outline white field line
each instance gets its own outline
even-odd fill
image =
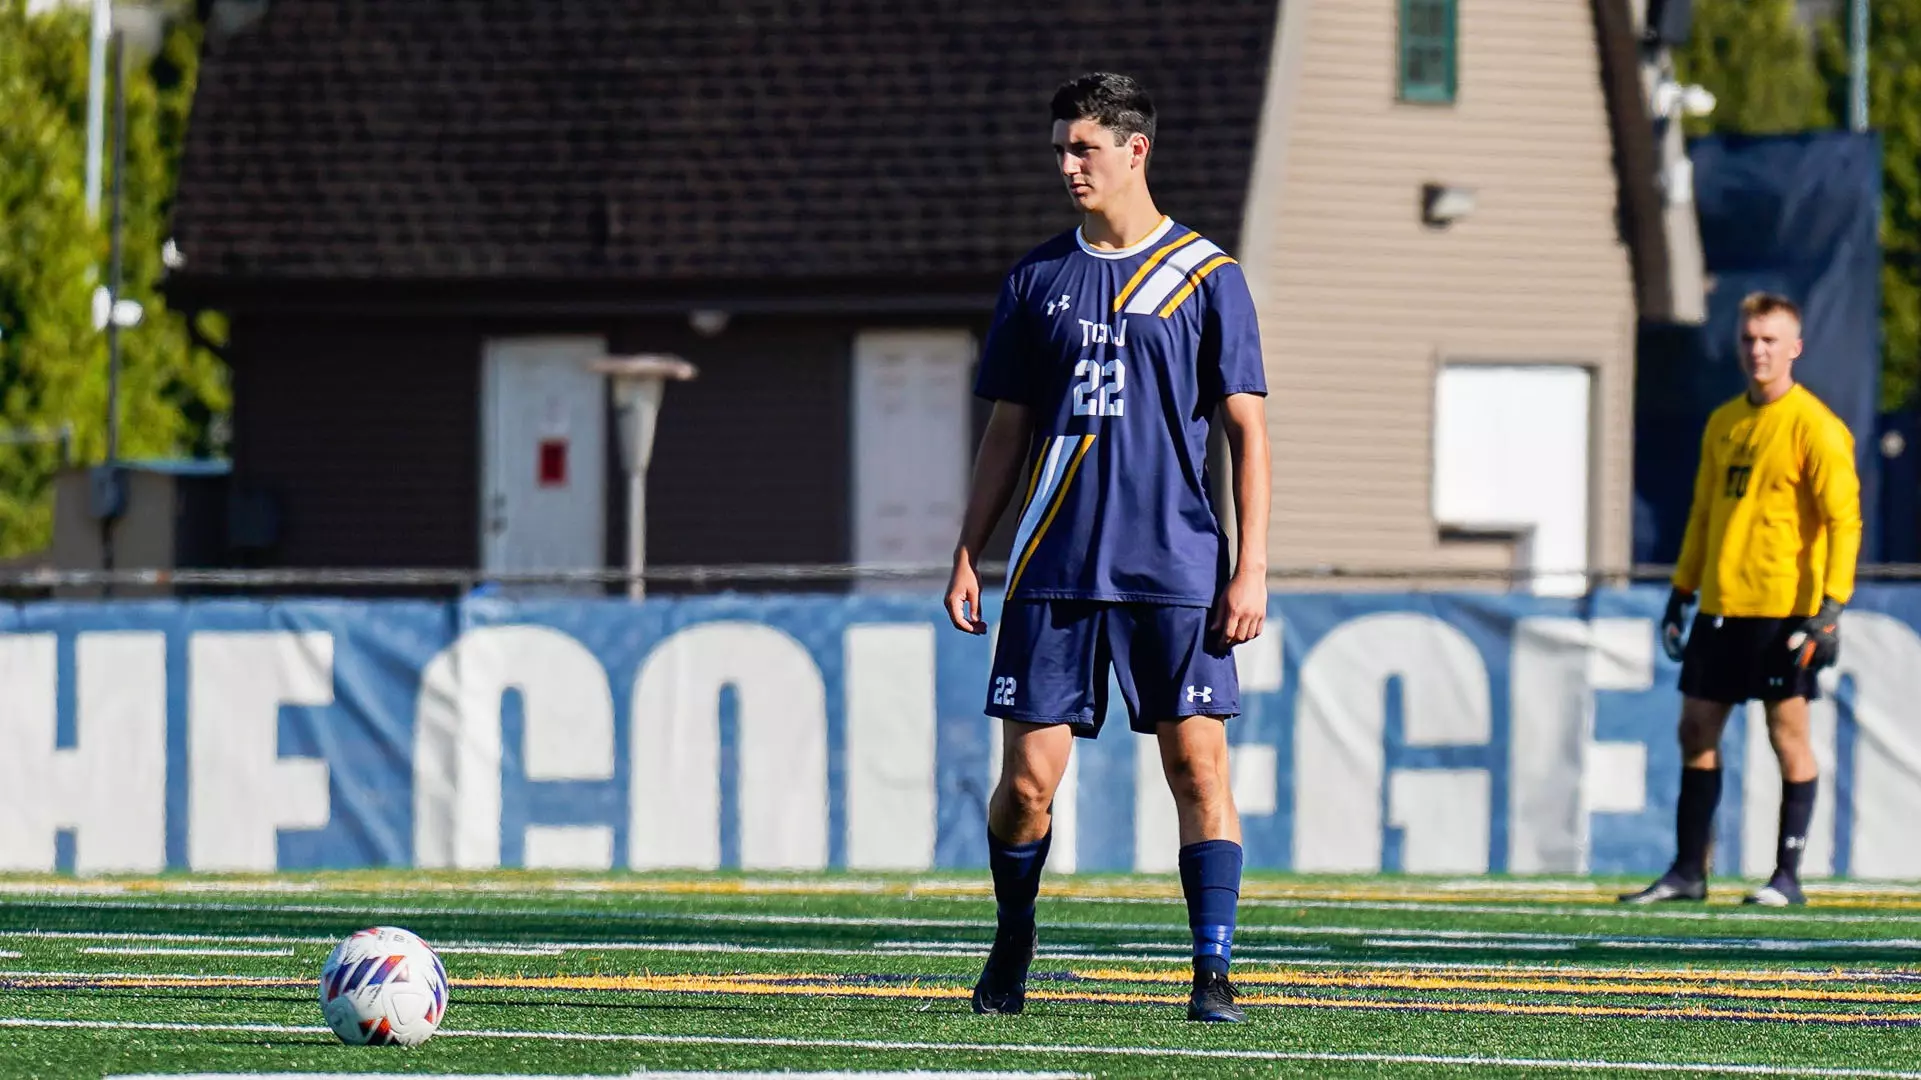
[[[156,946],[101,946],[80,948],[77,952],[88,955],[140,956],[262,957],[284,957],[293,955],[292,948],[268,949],[172,947]]]
[[[1035,1072],[975,1072],[919,1070],[865,1071],[844,1070],[813,1072],[690,1071],[641,1071],[603,1078],[607,1080],[1087,1080],[1087,1074]],[[105,1080],[367,1080],[373,1073],[262,1073],[132,1074],[109,1075]],[[583,1080],[579,1075],[539,1074],[460,1074],[460,1080]]]
[[[1745,1064],[1501,1057],[1473,1055],[1378,1054],[1212,1048],[996,1043],[947,1043],[844,1039],[767,1038],[728,1036],[489,1030],[446,1030],[437,1037],[647,1045],[696,1045],[917,1052],[1110,1056],[1123,1057],[1470,1067],[1528,1070],[1608,1071],[1784,1077],[1851,1078],[1855,1080],[1921,1080],[1921,1072],[1887,1070]],[[170,1032],[226,1032],[272,1034],[326,1034],[330,1030],[322,1026],[257,1024],[201,1024],[24,1018],[0,1018],[0,1028],[32,1028]]]
[[[731,912],[675,913],[644,912],[621,916],[618,921],[635,923],[650,919],[721,925],[875,927],[992,931],[995,924],[989,919],[924,918],[772,914]],[[1623,939],[1600,933],[1565,933],[1538,931],[1398,930],[1393,927],[1310,926],[1294,924],[1265,924],[1243,922],[1238,931],[1239,939],[1274,934],[1305,936],[1359,937],[1393,935],[1486,941],[1542,941],[1598,943],[1628,940],[1649,944],[1686,940],[1643,937]],[[267,911],[307,914],[357,914],[358,908],[314,905],[177,904],[132,902],[127,904],[77,903],[68,907],[107,910],[216,911],[255,913]],[[1715,947],[1802,948],[1842,945],[1905,949],[1921,948],[1921,939],[1835,939],[1728,938]],[[569,916],[606,918],[617,913],[584,911],[419,908],[382,908],[382,918],[411,915],[552,918]],[[1076,932],[1164,932],[1181,929],[1177,922],[1149,923],[1042,921],[1041,929]],[[1866,918],[1883,923],[1894,920],[1876,916]]]

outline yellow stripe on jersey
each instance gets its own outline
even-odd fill
[[[1012,596],[1026,567],[1040,544],[1047,530],[1063,505],[1069,488],[1081,462],[1096,438],[1092,433],[1079,436],[1079,444],[1064,471],[1054,486],[1051,501],[1045,515],[1038,523],[1024,545],[1016,546],[1021,555],[1007,584],[1007,596]],[[1065,443],[1064,437],[1058,442]]]
[[[1683,591],[1700,591],[1701,611],[1708,615],[1782,618],[1815,614],[1826,596],[1845,603],[1851,598],[1861,537],[1860,490],[1853,439],[1845,424],[1808,390],[1796,385],[1782,398],[1757,408],[1744,394],[1714,410],[1703,433],[1693,504],[1672,582]]]
[[[1212,242],[1201,240],[1185,247],[1168,258],[1161,266],[1154,270],[1122,310],[1123,314],[1152,315],[1184,284],[1195,269],[1223,254],[1222,250]]]
[[[1188,275],[1187,283],[1174,294],[1158,312],[1160,318],[1168,318],[1199,285],[1204,279],[1221,266],[1234,262],[1232,258],[1223,254],[1207,262]]]
[[[1113,311],[1119,312],[1128,299],[1158,263],[1175,251],[1188,244],[1201,239],[1197,232],[1190,232],[1179,239],[1163,247],[1150,256],[1135,273],[1116,296],[1113,305]]]

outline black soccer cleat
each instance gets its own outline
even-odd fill
[[[1036,952],[1038,939],[1037,929],[1031,927],[1025,935],[997,933],[981,976],[973,988],[972,1009],[975,1014],[1019,1015],[1024,1009],[1025,981]]]
[[[1235,1003],[1237,992],[1225,974],[1214,972],[1196,972],[1188,1008],[1187,1019],[1191,1021],[1208,1022],[1241,1023],[1245,1020],[1244,1010]]]
[[[1806,899],[1798,883],[1793,876],[1777,871],[1765,886],[1744,898],[1743,904],[1774,907],[1805,906]]]
[[[1638,892],[1619,895],[1619,902],[1631,904],[1648,904],[1671,901],[1704,901],[1708,895],[1705,880],[1691,880],[1671,870],[1650,886]]]

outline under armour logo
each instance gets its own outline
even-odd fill
[[[1800,850],[1805,848],[1808,840],[1804,837],[1789,836],[1783,839],[1783,846],[1790,850]]]
[[[1068,308],[1072,295],[1068,293],[1064,293],[1056,300],[1049,301],[1044,307],[1045,314],[1051,316],[1059,312],[1065,312]]]
[[[1212,686],[1197,687],[1189,684],[1185,689],[1186,701],[1190,703],[1198,701],[1204,703],[1211,703],[1212,697]]]

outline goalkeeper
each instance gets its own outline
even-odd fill
[[[1852,591],[1862,528],[1852,434],[1811,392],[1793,382],[1793,363],[1802,351],[1800,314],[1791,300],[1757,292],[1741,304],[1741,358],[1748,389],[1713,412],[1704,432],[1691,512],[1660,634],[1668,657],[1682,662],[1679,734],[1683,763],[1676,823],[1676,858],[1668,871],[1649,888],[1620,898],[1629,903],[1704,899],[1713,818],[1722,788],[1719,742],[1732,706],[1760,699],[1783,781],[1776,866],[1769,882],[1745,901],[1770,906],[1803,904],[1799,873],[1816,795],[1818,771],[1809,736],[1809,702],[1819,696],[1817,672],[1837,659],[1839,616]],[[1683,641],[1684,613],[1699,595],[1700,609]]]

